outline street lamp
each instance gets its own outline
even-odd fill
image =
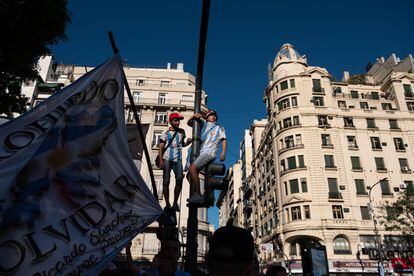
[[[378,263],[378,271],[379,275],[383,276],[385,274],[384,269],[383,260],[382,251],[383,253],[381,240],[379,235],[379,231],[377,227],[377,220],[372,204],[371,192],[374,187],[382,182],[387,180],[389,178],[385,177],[374,184],[370,187],[366,187],[370,190],[368,194],[369,198],[368,208],[371,215],[373,219],[374,225],[374,231],[378,247],[378,254],[379,258]]]

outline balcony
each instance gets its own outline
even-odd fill
[[[293,145],[288,145],[285,147],[279,150],[279,154],[280,154],[289,150],[295,149],[304,148],[304,145],[302,144],[291,144]]]
[[[170,106],[179,107],[193,106],[194,105],[194,101],[185,100],[173,99],[168,99],[148,98],[137,98],[139,99],[134,99],[134,104],[138,106],[147,106],[162,107],[166,107]],[[128,98],[125,98],[125,102],[128,106],[130,103]]]
[[[328,193],[329,199],[333,199],[342,200],[343,198],[341,192],[330,192]]]
[[[313,87],[312,90],[313,93],[316,93],[325,94],[325,89],[321,87]]]
[[[324,228],[333,229],[358,229],[358,222],[357,220],[345,219],[321,219],[322,225]]]

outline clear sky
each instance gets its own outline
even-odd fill
[[[253,120],[265,117],[265,109],[262,99],[267,82],[267,63],[272,63],[276,54],[283,43],[290,42],[302,55],[306,54],[309,64],[324,67],[339,80],[344,70],[349,71],[353,74],[364,73],[365,65],[380,56],[388,57],[392,52],[401,58],[414,53],[413,16],[414,0],[374,1],[351,0],[347,1],[331,1],[221,0],[212,0],[208,33],[203,86],[209,96],[209,107],[218,111],[221,123],[226,129],[229,147],[226,164],[230,165],[238,159],[239,146],[243,133]],[[69,2],[68,8],[72,14],[72,24],[67,28],[68,40],[52,48],[57,61],[82,65],[98,65],[112,54],[106,32],[112,30],[123,58],[132,66],[149,66],[165,67],[168,61],[172,63],[183,62],[185,70],[195,75],[196,69],[199,29],[201,10],[201,0],[170,0],[134,1],[116,0],[84,1],[74,0]],[[217,208],[209,208],[209,220],[217,226]]]

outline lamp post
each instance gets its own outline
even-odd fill
[[[382,245],[377,224],[377,220],[372,204],[371,192],[374,187],[382,182],[387,180],[388,178],[387,177],[380,180],[368,188],[369,190],[368,194],[369,198],[369,201],[368,208],[373,220],[374,224],[374,231],[378,248],[378,254],[379,258],[378,263],[378,271],[379,275],[383,276],[385,274],[384,271],[383,258],[382,254],[383,250],[382,249]]]

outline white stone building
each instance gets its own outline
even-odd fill
[[[262,134],[261,142],[253,154],[253,173],[255,188],[252,196],[255,243],[273,243],[275,250],[271,253],[264,253],[260,255],[262,264],[279,262],[287,258],[296,260],[292,267],[292,272],[300,272],[301,253],[300,244],[305,237],[326,246],[330,273],[373,273],[377,272],[375,257],[378,253],[374,232],[373,220],[368,211],[368,189],[381,180],[372,190],[373,205],[376,214],[383,212],[380,207],[383,202],[395,200],[402,187],[413,185],[414,151],[414,63],[411,55],[402,61],[393,54],[388,59],[380,58],[369,69],[365,75],[351,76],[346,71],[342,82],[335,81],[325,68],[308,65],[307,59],[301,55],[289,44],[284,44],[277,54],[271,72],[271,79],[265,90],[264,99],[268,113],[268,122]],[[400,233],[386,231],[380,224],[379,231],[384,248],[382,253],[388,258],[413,256],[413,248]],[[385,270],[391,270],[390,262],[385,261]]]

